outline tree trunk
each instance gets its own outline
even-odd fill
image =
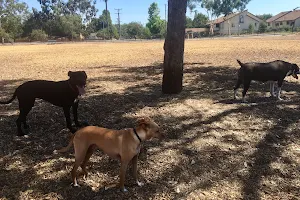
[[[185,30],[186,11],[187,5],[187,0],[168,0],[168,15],[167,34],[164,45],[164,49],[165,53],[164,58],[164,66],[162,88],[162,92],[168,94],[176,94],[182,92],[183,70],[183,58],[184,52]]]

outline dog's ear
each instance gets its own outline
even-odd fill
[[[69,70],[68,75],[70,78],[73,72],[71,71],[70,72]]]
[[[84,75],[87,79],[87,75],[85,71],[81,71]]]
[[[297,64],[293,64],[292,66],[293,74],[299,74],[299,68]]]

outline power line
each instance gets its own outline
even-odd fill
[[[119,37],[120,40],[121,36],[121,25],[120,14],[120,10],[123,10],[121,9],[114,9],[117,10],[117,13],[114,13],[118,15],[117,22],[118,20]]]

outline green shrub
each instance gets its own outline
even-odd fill
[[[250,24],[248,30],[251,35],[254,31],[254,27],[253,24]]]
[[[263,22],[259,24],[259,32],[261,33],[265,33],[267,31],[267,27],[266,23]]]
[[[43,30],[38,29],[34,29],[34,31],[33,29],[30,35],[30,39],[33,41],[43,41],[47,40],[48,36]]]

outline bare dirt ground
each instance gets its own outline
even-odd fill
[[[79,110],[80,119],[86,120],[91,124],[117,129],[133,126],[137,116],[149,115],[158,122],[166,136],[166,140],[146,142],[139,157],[139,177],[146,184],[142,187],[135,186],[128,171],[126,182],[129,193],[123,193],[113,187],[105,191],[104,186],[118,183],[119,163],[98,151],[91,157],[88,180],[79,177],[80,188],[71,187],[70,171],[74,160],[72,150],[66,154],[53,155],[52,151],[67,144],[69,136],[62,110],[39,99],[28,116],[31,133],[29,138],[17,138],[15,121],[18,114],[18,103],[16,99],[11,105],[0,105],[0,199],[273,199],[300,199],[300,173],[299,96],[300,90],[298,81],[290,77],[284,83],[282,96],[284,100],[279,102],[269,97],[269,84],[252,83],[247,98],[250,103],[245,104],[232,100],[237,68],[237,58],[244,62],[262,62],[280,59],[300,64],[300,36],[275,37],[232,39],[218,39],[186,41],[184,73],[184,90],[179,95],[162,95],[161,90],[163,52],[163,42],[95,43],[84,43],[48,45],[6,46],[0,47],[0,82],[1,100],[10,98],[15,88],[24,81],[33,79],[66,80],[68,70],[85,70],[88,75],[87,94],[81,98]]]

